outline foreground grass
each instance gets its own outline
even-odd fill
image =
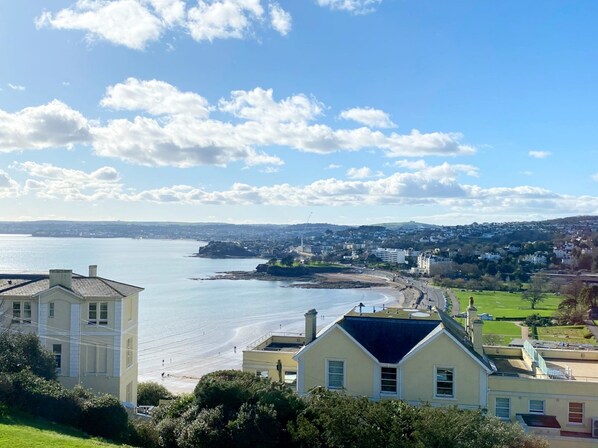
[[[521,293],[512,293],[501,291],[464,291],[452,289],[459,300],[462,312],[466,311],[468,305],[469,297],[472,296],[476,307],[479,313],[485,313],[492,314],[495,318],[514,318],[523,320],[529,315],[536,313],[542,316],[551,317],[556,310],[562,298],[553,294],[547,294],[545,300],[537,305],[535,309],[532,310],[528,302],[524,302],[521,298]]]
[[[110,448],[122,447],[124,445],[117,445],[105,442],[98,439],[90,438],[87,434],[65,426],[54,424],[45,420],[21,414],[14,413],[8,416],[0,417],[0,446],[14,448],[39,448],[54,447],[77,448],[105,447]]]

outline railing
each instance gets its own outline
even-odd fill
[[[528,340],[524,340],[524,350],[530,358],[532,362],[536,364],[539,370],[545,375],[552,379],[572,379],[572,372],[570,368],[566,368],[564,372],[557,369],[553,369],[549,368],[544,359],[532,345]]]
[[[269,332],[264,335],[246,346],[246,350],[254,350],[260,345],[269,339],[276,336],[289,337],[304,337],[304,333],[290,332]]]

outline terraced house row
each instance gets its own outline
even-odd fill
[[[482,409],[504,420],[517,421],[528,431],[544,435],[553,447],[594,447],[598,441],[598,351],[553,349],[533,345],[528,341],[519,346],[484,346],[482,342],[483,324],[471,298],[464,327],[439,309],[428,312],[390,308],[370,313],[356,308],[316,333],[317,311],[311,310],[306,313],[306,331],[303,335],[270,334],[243,352],[243,370],[288,383],[302,396],[315,387],[323,387],[353,396],[364,396],[374,400],[401,399],[416,405],[429,403],[433,406],[456,406],[467,409]]]

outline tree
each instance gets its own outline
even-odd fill
[[[294,261],[294,257],[291,255],[287,255],[281,259],[281,264],[288,267],[292,266]]]
[[[137,401],[138,405],[157,406],[159,403],[160,399],[164,399],[169,400],[173,398],[173,396],[164,386],[159,384],[155,382],[145,382],[139,383],[138,388]]]
[[[45,379],[56,379],[56,362],[53,354],[46,350],[41,344],[38,336],[6,330],[0,334],[0,372],[11,373],[16,373],[25,370],[31,371],[32,373]]]
[[[545,300],[544,289],[544,284],[542,280],[537,277],[533,277],[532,281],[527,290],[522,293],[522,300],[529,302],[532,310],[534,309],[537,304]]]

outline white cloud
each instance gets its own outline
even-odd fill
[[[10,89],[17,91],[23,91],[27,88],[23,87],[25,86],[13,84],[11,83],[9,83],[7,84]]]
[[[373,176],[373,174],[370,168],[363,166],[365,167],[357,168],[349,168],[346,172],[346,176],[353,179],[361,179],[368,178]]]
[[[58,167],[47,163],[23,162],[25,163],[14,163],[11,168],[24,172],[30,177],[25,183],[25,193],[34,193],[37,197],[56,199],[90,201],[109,198],[114,199],[120,199],[121,186],[119,173],[112,167],[105,166],[88,173],[83,171]]]
[[[333,10],[337,10],[346,11],[350,12],[354,14],[366,14],[374,11],[376,6],[383,2],[381,0],[317,0],[318,5],[329,8]]]
[[[79,113],[58,100],[54,100],[46,105],[25,108],[15,113],[11,113],[0,110],[0,153],[18,151],[29,149],[43,149],[55,147],[70,147],[74,144],[88,142],[90,138],[88,127],[88,121]]]
[[[327,168],[328,169],[337,169],[342,167],[342,165],[336,164],[329,164]]]
[[[282,35],[285,36],[291,31],[292,25],[292,18],[290,14],[286,11],[280,7],[279,3],[273,2],[275,3],[270,3],[269,7],[270,19],[272,28],[274,29]]]
[[[208,2],[203,0],[198,0],[197,5],[188,10],[186,26],[192,37],[196,41],[232,38],[244,38],[248,33],[253,22],[262,18],[264,11],[260,0],[220,0]]]
[[[36,27],[41,28],[47,26],[57,29],[82,30],[88,32],[87,37],[90,41],[101,39],[136,50],[143,50],[148,42],[157,41],[164,29],[164,22],[154,14],[139,0],[116,0],[112,1],[100,0],[78,0],[73,7],[60,10],[55,14],[46,11],[36,19]]]
[[[541,159],[549,157],[551,154],[551,152],[547,151],[537,151],[533,150],[528,152],[528,155],[533,158]]]
[[[34,20],[38,29],[46,27],[64,30],[85,30],[88,41],[103,40],[135,50],[143,50],[150,43],[158,40],[167,32],[184,32],[197,41],[234,38],[241,39],[252,36],[254,28],[270,26],[283,36],[290,32],[292,25],[292,16],[275,2],[269,3],[269,20],[265,20],[265,0],[200,0],[188,3],[182,0],[78,0],[74,5],[54,13],[46,11]],[[172,50],[172,43],[166,45]]]
[[[0,199],[7,198],[12,198],[16,197],[20,195],[20,187],[17,182],[12,179],[6,172],[0,169]]]
[[[596,173],[595,174],[591,176],[593,180],[596,180],[594,181],[598,182],[598,172]]]
[[[273,89],[263,89],[258,87],[250,91],[246,91],[240,90],[231,92],[231,100],[229,101],[222,99],[219,102],[219,107],[221,111],[227,112],[237,117],[259,122],[264,121],[282,123],[286,122],[295,123],[301,123],[313,120],[322,113],[323,105],[316,100],[305,95],[300,94],[289,97],[277,102],[273,98]]]
[[[370,108],[352,108],[341,112],[340,117],[346,120],[352,120],[370,127],[377,128],[391,128],[397,126],[390,119],[389,115],[382,110]]]
[[[192,116],[205,117],[209,115],[208,101],[199,95],[189,92],[181,92],[173,86],[165,82],[156,80],[142,81],[129,77],[125,82],[108,87],[105,95],[100,104],[104,107],[120,110],[142,110],[154,115],[171,115],[184,114]]]

